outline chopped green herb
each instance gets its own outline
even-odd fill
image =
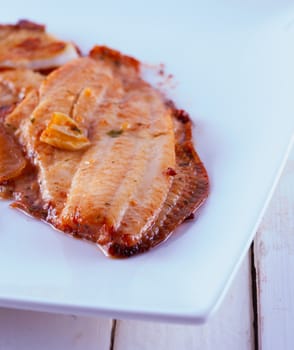
[[[119,129],[120,130],[109,130],[111,131],[107,132],[107,136],[108,135],[113,138],[115,138],[119,136],[123,133],[123,130]]]

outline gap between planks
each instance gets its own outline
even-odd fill
[[[112,322],[112,324],[110,336],[110,343],[109,350],[114,350],[115,335],[116,333],[117,320],[115,319],[113,319]]]
[[[258,322],[259,324],[258,315],[258,298],[257,277],[257,273],[255,265],[254,248],[254,242],[253,242],[250,248],[250,256],[251,274],[252,296],[252,312],[253,318],[252,322],[253,332],[253,340],[254,348],[255,350],[259,350],[259,329]]]
[[[117,320],[113,332],[113,342],[110,350],[161,350],[165,349],[172,350],[176,350],[180,349],[185,350],[212,350],[217,349],[236,350],[249,350],[254,349],[254,339],[252,323],[253,317],[251,299],[252,288],[251,281],[251,257],[250,252],[248,252],[231,287],[219,309],[206,324],[193,326],[187,325],[180,325],[131,320],[127,321]]]
[[[294,345],[294,276],[293,272],[294,268],[294,149],[292,149],[289,159],[265,216],[258,230],[254,244],[254,262],[256,273],[257,304],[258,334],[259,350],[275,349],[292,350]]]

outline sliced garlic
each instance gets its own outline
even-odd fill
[[[76,150],[80,150],[90,145],[90,141],[84,134],[77,123],[71,118],[65,114],[60,112],[54,112],[48,125],[41,135],[40,138],[41,141],[57,148],[74,151]]]

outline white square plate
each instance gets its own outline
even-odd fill
[[[65,39],[73,39],[85,52],[95,43],[108,45],[150,63],[165,63],[169,72],[173,73],[178,85],[170,94],[180,107],[185,108],[195,121],[194,134],[198,151],[208,170],[211,182],[211,194],[197,221],[183,224],[168,242],[143,255],[124,260],[106,259],[95,246],[68,237],[37,221],[9,208],[7,202],[0,202],[0,305],[39,310],[87,314],[125,318],[137,318],[181,322],[203,322],[220,301],[250,244],[263,211],[280,173],[293,134],[294,118],[293,92],[294,88],[294,13],[289,1],[184,1],[149,1],[144,5],[137,1],[93,1],[83,0],[77,7],[73,2],[61,1],[40,2],[28,0],[24,2],[8,1],[1,9],[1,22],[13,22],[21,18],[26,18],[47,24],[49,31]]]

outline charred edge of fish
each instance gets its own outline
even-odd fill
[[[117,67],[123,66],[127,66],[132,67],[138,72],[140,68],[140,62],[134,58],[130,56],[124,55],[120,52],[116,50],[114,50],[106,46],[96,46],[91,49],[89,56],[95,59],[105,60],[109,60],[110,63]]]
[[[165,103],[167,107],[171,109],[173,113],[173,116],[182,123],[184,124],[189,123],[191,123],[191,119],[189,115],[189,113],[182,109],[178,109],[175,104],[172,100],[166,99]]]
[[[45,32],[46,27],[45,26],[45,25],[35,23],[31,21],[25,19],[21,19],[15,24],[6,24],[0,25],[0,29],[3,28],[9,28],[17,30],[27,30],[32,31]]]

